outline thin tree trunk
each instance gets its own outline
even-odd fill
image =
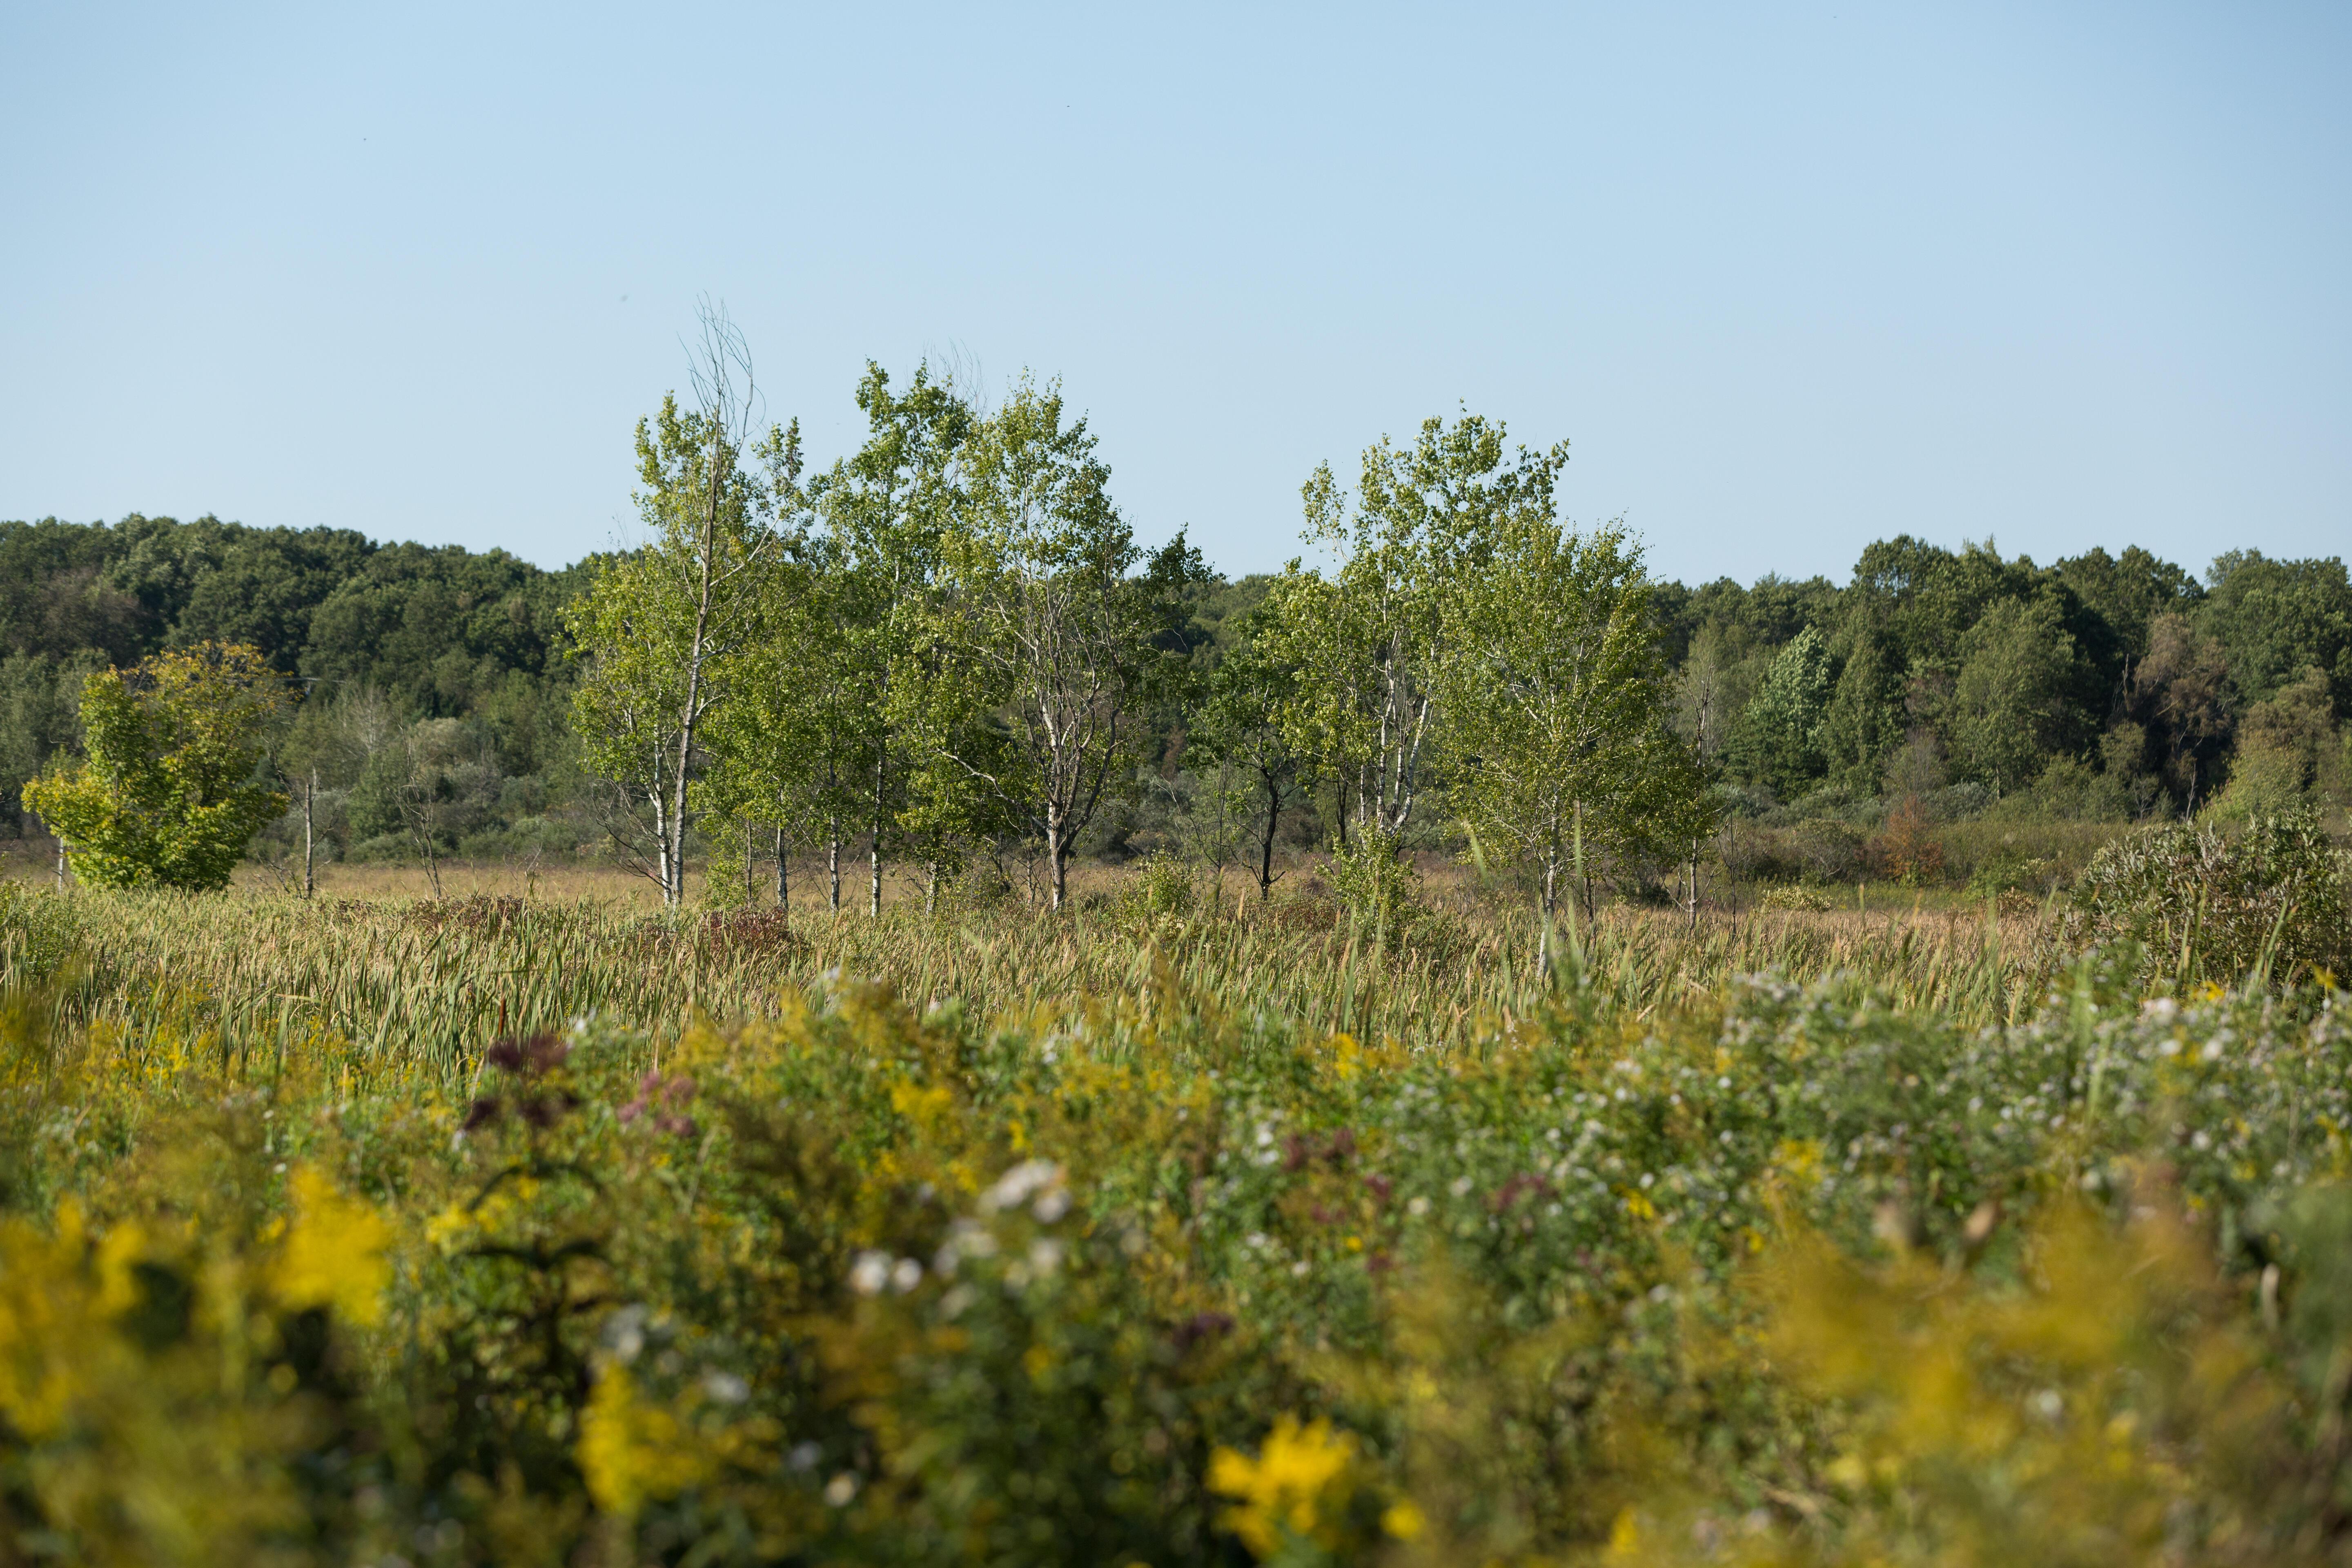
[[[784,828],[779,826],[774,829],[775,868],[774,884],[777,907],[782,910],[789,911],[788,848]]]
[[[1584,853],[1582,824],[1584,812],[1581,801],[1576,804],[1574,836],[1575,879],[1576,886],[1571,891],[1579,900],[1584,919],[1589,926],[1594,915],[1594,909],[1589,865]]]
[[[1268,815],[1261,847],[1261,861],[1258,878],[1262,902],[1269,900],[1272,879],[1272,864],[1278,824],[1280,793],[1277,782],[1269,773],[1266,777],[1268,795]]]
[[[829,907],[833,913],[839,914],[842,905],[842,844],[837,814],[829,812],[827,821],[828,843]]]
[[[713,595],[713,565],[725,482],[720,462],[723,448],[722,421],[714,408],[710,426],[709,499],[700,546],[694,637],[689,646],[687,697],[680,711],[680,728],[667,834],[665,902],[674,907],[683,902],[684,835],[687,813],[688,776],[695,730],[699,715],[700,684],[709,640],[709,624]]]
[[[55,864],[55,878],[57,889],[61,892],[65,886],[68,862],[67,841],[64,835],[60,833],[56,835],[57,846]]]
[[[939,861],[935,858],[928,862],[925,900],[925,913],[927,918],[936,914],[940,879]]]
[[[869,916],[878,918],[882,905],[882,858],[887,757],[877,755],[870,852],[870,877]]]
[[[1558,909],[1557,880],[1559,858],[1555,837],[1544,854],[1542,879],[1538,898],[1540,918],[1538,937],[1537,973],[1539,979],[1549,977],[1552,966],[1551,945],[1552,930]]]
[[[303,890],[306,900],[314,896],[314,801],[317,784],[317,773],[314,767],[304,792],[304,821],[305,841]]]
[[[1066,889],[1066,847],[1061,832],[1062,813],[1058,807],[1049,804],[1047,810],[1046,838],[1050,890],[1050,909],[1055,912],[1061,911],[1065,904]]]

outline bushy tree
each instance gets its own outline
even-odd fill
[[[955,768],[1044,849],[1052,908],[1065,907],[1069,855],[1108,793],[1121,786],[1144,730],[1141,721],[1159,686],[1186,678],[1185,661],[1156,643],[1204,568],[1181,534],[1147,562],[1108,492],[1109,472],[1083,418],[1068,419],[1058,387],[1024,382],[974,433],[965,459],[968,490],[955,527],[943,540],[944,591],[935,628],[939,672],[894,710],[936,735],[941,766]]]
[[[2352,790],[2352,735],[2333,722],[2327,672],[2315,666],[2308,668],[2301,679],[2282,687],[2273,697],[2248,709],[2238,726],[2238,743],[2228,785],[2214,805],[2224,816],[2243,819],[2290,811],[2325,799],[2340,803]]]
[[[1828,778],[1861,795],[1878,792],[1888,760],[1906,740],[1906,726],[1902,698],[1903,673],[1894,644],[1881,625],[1877,608],[1859,599],[1849,607],[1830,648],[1840,668],[1818,731],[1819,748]]]
[[[1757,692],[1744,711],[1735,744],[1740,770],[1786,798],[1795,798],[1822,776],[1825,765],[1822,730],[1834,686],[1828,641],[1814,628],[1807,626],[1773,656]]]
[[[1284,727],[1293,745],[1337,790],[1341,857],[1392,862],[1424,796],[1437,731],[1436,692],[1460,626],[1457,595],[1488,554],[1497,531],[1515,517],[1549,519],[1558,474],[1568,459],[1565,442],[1543,453],[1507,449],[1505,426],[1465,412],[1455,423],[1427,419],[1409,449],[1384,439],[1364,451],[1354,495],[1344,492],[1327,465],[1319,466],[1303,489],[1308,535],[1338,557],[1328,579],[1295,560],[1270,590],[1265,608],[1271,652],[1298,671]],[[1355,879],[1365,887],[1389,887],[1387,879],[1368,874]]]
[[[1663,852],[1676,858],[1712,828],[1703,771],[1690,748],[1670,731],[1667,682],[1654,637],[1648,582],[1637,546],[1615,525],[1580,535],[1531,508],[1499,521],[1483,560],[1461,589],[1457,635],[1441,679],[1447,738],[1456,773],[1450,798],[1488,854],[1532,863],[1538,873],[1538,907],[1548,921],[1556,913],[1563,878],[1584,855],[1606,851],[1621,861]]]
[[[281,682],[257,647],[204,643],[187,650],[159,655],[127,670],[113,668],[89,676],[82,685],[81,715],[86,761],[79,769],[54,772],[24,785],[23,803],[65,839],[75,874],[92,885],[122,888],[153,886],[208,891],[226,886],[247,842],[260,826],[285,810],[286,798],[255,781],[266,731],[286,700]]]
[[[2028,600],[2007,599],[1995,602],[1961,639],[1962,663],[1954,687],[1947,729],[1958,771],[2000,794],[2021,788],[2038,775],[2062,738],[2068,683],[2074,672],[2074,643],[2063,626],[2058,604],[2047,595]]]

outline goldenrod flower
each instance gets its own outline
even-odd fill
[[[1339,1521],[1351,1490],[1355,1440],[1320,1418],[1302,1427],[1293,1415],[1279,1416],[1256,1459],[1223,1446],[1213,1454],[1208,1478],[1210,1490],[1242,1500],[1221,1520],[1261,1558],[1272,1555],[1286,1534],[1336,1545]]]
[[[710,1458],[670,1409],[639,1399],[634,1380],[626,1368],[614,1363],[602,1372],[583,1417],[577,1457],[591,1496],[604,1513],[633,1520],[649,1500],[671,1496],[706,1478]]]
[[[302,1166],[292,1176],[295,1217],[270,1275],[279,1301],[297,1310],[327,1306],[353,1324],[372,1325],[381,1318],[383,1290],[390,1280],[391,1268],[383,1255],[390,1229],[372,1206],[342,1196],[326,1175],[314,1167]]]

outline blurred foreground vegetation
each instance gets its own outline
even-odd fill
[[[1770,910],[1741,924],[1626,908],[1560,934],[1547,979],[1524,915],[1429,912],[1376,932],[1302,895],[1227,907],[1148,875],[1062,919],[959,898],[864,917],[623,910],[509,900],[376,904],[0,888],[0,1552],[12,1560],[113,1563],[2319,1563],[2345,1558],[2352,1364],[2352,1019],[2326,960],[2342,940],[2340,862],[2324,838],[2200,842],[2164,831],[2096,864],[2082,895],[2043,915]],[[2197,931],[2174,952],[2116,910],[2168,908],[2172,882],[2243,887],[2241,903],[2190,894]],[[2295,925],[2334,875],[2335,924]]]

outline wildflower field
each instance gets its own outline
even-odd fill
[[[1371,932],[1308,900],[1225,908],[1138,893],[1054,917],[993,905],[857,916],[644,912],[519,900],[378,902],[37,891],[0,886],[0,1560],[157,1563],[2320,1563],[2351,1557],[2352,1017],[2326,969],[2260,958],[2242,976],[2162,964],[2044,914],[1768,911],[1741,922],[1625,910],[1554,938],[1563,962],[1538,973],[1534,930],[1506,914],[1434,914]]]

